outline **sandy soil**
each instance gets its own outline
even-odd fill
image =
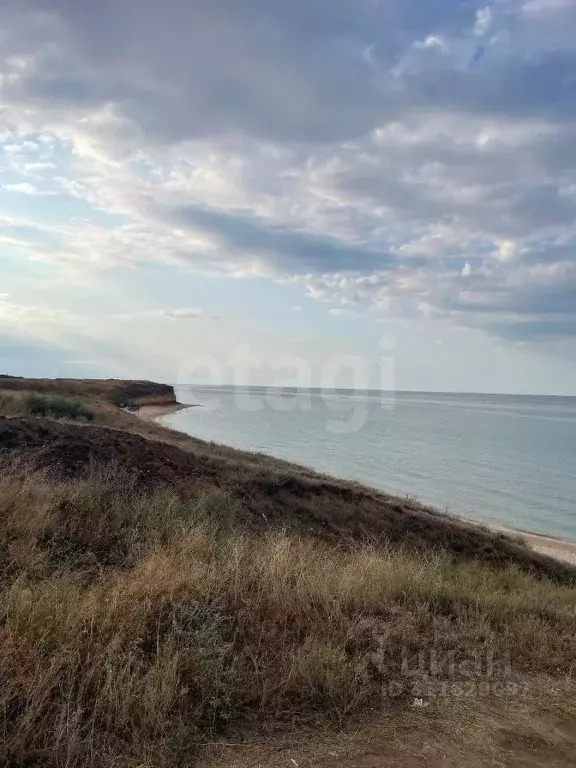
[[[135,415],[148,420],[156,420],[176,412],[190,408],[197,407],[193,405],[186,405],[178,403],[163,405],[145,405],[140,407],[139,411],[135,412]]]
[[[538,553],[558,559],[576,566],[576,542],[548,537],[536,534],[527,533],[503,528],[493,527],[492,530],[501,530],[508,534],[520,536],[526,544]]]
[[[465,522],[474,525],[486,525],[491,531],[500,532],[515,537],[519,538],[534,551],[545,556],[553,557],[557,559],[572,565],[576,565],[576,541],[562,539],[558,538],[515,529],[495,524],[482,523],[469,518],[460,518]]]

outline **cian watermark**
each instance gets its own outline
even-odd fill
[[[470,698],[496,696],[518,697],[527,694],[526,684],[518,681],[513,675],[510,650],[479,646],[466,646],[450,649],[434,646],[416,650],[406,646],[391,652],[384,638],[378,638],[376,649],[366,657],[366,663],[372,673],[378,672],[382,679],[382,694],[384,698],[412,697],[417,704],[435,698]]]

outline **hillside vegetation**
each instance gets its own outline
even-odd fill
[[[464,730],[471,710],[490,721],[495,712],[518,713],[503,734],[492,728],[495,745],[502,738],[503,761],[489,764],[477,743],[463,765],[542,765],[525,761],[535,750],[524,745],[527,721],[539,731],[535,749],[552,756],[547,764],[568,766],[576,738],[572,725],[576,707],[573,681],[576,640],[575,571],[508,538],[453,520],[426,507],[268,458],[203,443],[143,421],[114,407],[102,392],[97,397],[49,388],[51,397],[70,398],[93,415],[66,419],[29,415],[31,383],[0,393],[0,599],[0,764],[8,766],[170,768],[205,764],[217,742],[252,742],[320,728],[337,730],[384,716],[395,734],[414,718],[414,701],[422,701],[420,719],[413,727],[435,738],[427,724],[440,717],[439,733]],[[315,762],[309,753],[306,765],[409,765],[404,762]],[[457,692],[437,687],[448,684],[471,692],[461,707],[455,705]],[[233,747],[216,764],[238,765]],[[450,662],[467,664],[465,678],[455,677]],[[270,752],[261,765],[294,765],[287,756],[275,764]],[[441,661],[430,678],[431,652]]]
[[[28,379],[19,377],[1,376],[0,381],[0,392],[33,392],[41,395],[68,396],[79,398],[88,398],[111,403],[118,406],[133,404],[137,405],[154,404],[170,404],[176,402],[173,386],[146,381],[136,381],[109,379]]]

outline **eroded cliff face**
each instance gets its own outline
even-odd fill
[[[118,405],[129,403],[137,405],[171,405],[177,402],[173,386],[149,381],[120,381],[114,382],[106,394],[106,399]]]
[[[132,399],[132,402],[140,406],[151,405],[172,405],[177,403],[177,402],[173,388],[170,388],[170,392],[154,394],[140,395]]]

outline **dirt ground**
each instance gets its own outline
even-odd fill
[[[576,763],[576,722],[573,702],[567,703],[564,711],[559,711],[557,705],[548,707],[548,700],[561,700],[556,690],[552,697],[543,684],[514,699],[504,697],[492,700],[474,699],[440,699],[402,713],[382,715],[369,725],[363,724],[341,731],[309,732],[302,730],[295,736],[248,739],[246,744],[229,742],[224,746],[212,745],[207,747],[200,768],[424,768],[573,768]]]

